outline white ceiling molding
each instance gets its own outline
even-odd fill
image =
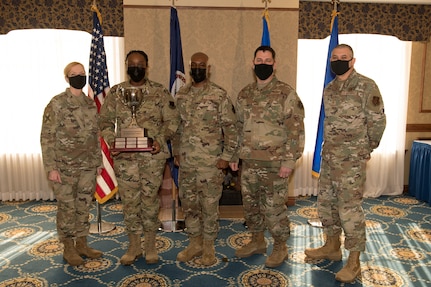
[[[231,8],[265,8],[265,1],[268,8],[272,9],[287,8],[299,8],[299,0],[123,0],[123,6],[173,6],[171,5],[182,7],[217,7],[224,8],[222,7]]]

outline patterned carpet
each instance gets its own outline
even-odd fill
[[[159,264],[147,265],[142,257],[131,266],[121,266],[118,261],[127,248],[126,236],[122,220],[121,202],[113,199],[101,206],[103,220],[117,226],[111,232],[89,235],[90,245],[103,251],[104,255],[101,259],[86,260],[84,266],[74,267],[64,264],[62,257],[62,246],[56,238],[55,225],[56,202],[39,201],[35,202],[0,202],[0,287],[79,286],[146,287],[152,286],[197,287],[278,286],[314,286],[318,287],[335,286],[431,286],[431,206],[408,196],[390,197],[383,196],[377,199],[366,199],[363,206],[366,212],[368,241],[366,252],[361,255],[362,277],[351,284],[339,284],[334,278],[336,272],[342,267],[343,263],[320,260],[310,263],[304,263],[304,248],[320,246],[323,238],[320,229],[307,224],[308,219],[316,217],[316,197],[298,198],[295,206],[289,208],[292,231],[291,237],[288,241],[289,251],[289,259],[280,267],[272,269],[265,268],[264,263],[267,256],[255,255],[249,258],[241,259],[234,257],[234,249],[251,239],[241,220],[220,220],[221,229],[216,244],[217,262],[212,266],[204,267],[199,264],[199,258],[187,264],[175,262],[176,255],[188,242],[186,235],[182,232],[159,232],[157,236],[157,246],[159,253]],[[272,239],[266,234],[267,242],[272,244]],[[95,222],[95,208],[92,215],[92,222]],[[348,254],[344,251],[344,263]],[[273,249],[269,244],[268,253]]]

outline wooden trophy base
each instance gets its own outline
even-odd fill
[[[127,138],[123,137],[120,137],[115,139],[114,146],[111,150],[112,151],[123,152],[146,152],[151,151],[153,150],[152,145],[152,139],[147,137],[142,138],[136,137],[131,137]]]
[[[152,151],[153,139],[146,136],[146,132],[145,129],[138,127],[131,127],[121,130],[120,137],[115,138],[114,146],[110,151],[121,152],[145,152]]]

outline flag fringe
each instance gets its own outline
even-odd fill
[[[118,187],[116,187],[108,194],[104,194],[103,197],[103,199],[96,191],[95,196],[96,200],[100,203],[98,204],[102,204],[104,203],[110,199],[117,193],[118,189]]]
[[[98,18],[101,26],[102,24],[102,16],[100,12],[95,4],[92,4],[91,9],[91,11],[96,12]]]
[[[264,17],[267,23],[268,29],[269,31],[270,29],[270,25],[269,14],[269,10],[267,8],[263,11],[262,16],[263,17]]]
[[[336,17],[340,15],[340,12],[336,11],[337,10],[332,10],[331,17],[330,31],[332,32],[334,22]]]

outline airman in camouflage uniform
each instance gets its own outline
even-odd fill
[[[235,255],[239,257],[247,257],[253,254],[266,253],[266,244],[264,238],[264,232],[267,228],[275,241],[273,251],[264,264],[268,267],[275,267],[281,265],[288,256],[286,242],[290,235],[289,221],[285,199],[288,192],[288,178],[295,166],[297,159],[301,157],[304,146],[304,111],[302,103],[294,89],[287,84],[278,80],[274,74],[275,64],[275,52],[271,47],[263,46],[255,50],[254,66],[257,82],[250,84],[240,91],[235,107],[237,112],[239,131],[239,157],[242,161],[242,171],[241,186],[246,222],[252,235],[252,241],[236,251]],[[237,164],[230,164],[233,171],[238,168]]]
[[[59,239],[64,245],[63,257],[69,264],[74,266],[84,264],[82,257],[99,258],[103,252],[88,247],[86,238],[89,233],[89,210],[94,196],[97,172],[101,172],[102,158],[98,136],[98,122],[97,108],[94,101],[81,92],[86,83],[86,77],[83,65],[77,62],[72,62],[65,67],[64,71],[65,79],[71,86],[64,92],[52,98],[44,111],[40,142],[42,150],[43,163],[54,192],[57,202],[57,215],[56,222]]]
[[[200,52],[194,54],[191,58],[191,74],[193,82],[180,89],[176,95],[177,105],[181,119],[181,123],[173,144],[176,161],[179,166],[179,194],[185,216],[185,222],[190,242],[188,247],[177,255],[177,260],[184,262],[188,261],[197,256],[202,255],[202,265],[212,265],[215,261],[215,253],[214,242],[219,231],[218,218],[219,212],[218,208],[223,186],[224,175],[222,170],[228,167],[229,162],[234,154],[237,146],[236,118],[232,102],[224,89],[209,81],[207,75],[211,67],[208,63],[208,56]]]
[[[136,111],[136,120],[139,127],[148,129],[148,137],[153,138],[153,152],[122,152],[114,155],[114,168],[118,182],[119,191],[123,205],[124,222],[129,239],[129,247],[126,253],[120,259],[121,264],[129,265],[142,255],[141,242],[141,234],[144,233],[145,239],[145,259],[148,264],[158,263],[155,237],[160,224],[158,216],[159,212],[159,201],[158,192],[162,182],[166,160],[170,155],[166,143],[177,129],[179,121],[173,98],[167,90],[160,84],[149,80],[145,75],[148,64],[148,56],[142,51],[135,50],[128,53],[126,58],[127,70],[130,80],[113,86],[107,96],[100,112],[100,127],[103,138],[109,143],[113,143],[116,135],[116,128],[120,130],[128,127],[132,119],[131,109],[122,102],[121,87],[136,87],[141,89],[143,93],[143,101]]]
[[[305,254],[312,259],[328,259],[338,261],[342,259],[340,236],[343,229],[345,234],[345,248],[350,251],[348,262],[336,275],[336,280],[347,283],[354,281],[361,271],[359,259],[360,253],[364,251],[366,241],[364,212],[362,208],[363,194],[366,177],[366,164],[370,157],[370,153],[378,146],[386,125],[383,101],[377,85],[374,81],[356,72],[354,68],[355,60],[351,46],[341,44],[333,49],[331,59],[331,68],[337,77],[325,88],[323,97],[325,111],[324,132],[324,144],[322,150],[322,159],[320,179],[320,188],[318,196],[318,212],[327,239],[325,245],[319,248],[306,249]]]

